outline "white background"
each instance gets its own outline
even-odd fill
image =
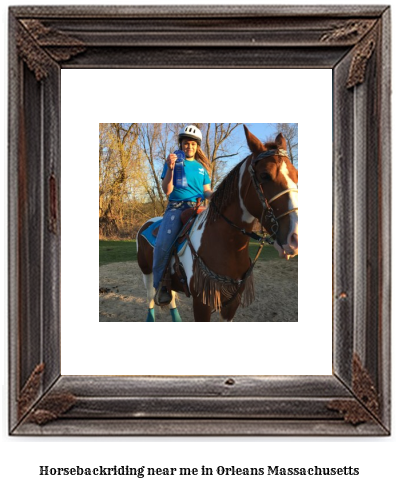
[[[24,488],[46,490],[86,489],[92,486],[99,490],[107,490],[112,486],[119,490],[172,488],[178,490],[229,487],[229,489],[286,490],[296,487],[309,490],[346,490],[359,489],[370,491],[383,487],[394,489],[398,488],[397,461],[399,450],[397,434],[397,364],[394,356],[393,363],[393,435],[388,438],[265,438],[94,438],[73,437],[69,438],[10,438],[7,434],[7,364],[6,331],[2,336],[4,359],[2,366],[2,396],[1,467],[0,478],[3,489],[20,489]],[[323,478],[301,477],[247,477],[147,478],[140,480],[125,477],[79,478],[66,478],[39,477],[38,469],[41,464],[55,467],[79,465],[83,467],[104,465],[109,466],[118,465],[165,467],[195,467],[208,466],[265,467],[269,465],[292,466],[351,466],[360,468],[360,476]],[[6,31],[7,17],[6,4],[2,6],[3,69],[6,74],[7,35]],[[394,280],[393,299],[393,354],[397,353],[397,309],[395,302],[398,291]],[[6,162],[6,113],[7,101],[6,79],[4,75],[3,99],[3,155]],[[393,13],[393,28],[394,54],[397,46],[396,28],[398,20],[394,6]],[[393,223],[397,223],[397,196],[393,192]],[[395,229],[393,235],[393,251],[398,237]],[[396,111],[393,116],[393,135],[396,128]],[[395,87],[397,70],[394,66],[393,78]],[[218,4],[237,2],[218,0]],[[396,150],[393,146],[393,162],[395,162]],[[7,204],[5,196],[4,202],[5,220]],[[398,176],[393,166],[393,180]],[[396,98],[395,92],[393,98],[395,111]],[[3,308],[4,312],[7,301],[5,296]],[[28,3],[16,1],[12,4],[24,4]],[[397,261],[393,254],[394,269]],[[373,0],[373,4],[386,3]],[[3,242],[6,255],[6,238]],[[6,184],[6,170],[4,170],[4,179]],[[6,312],[3,319],[6,326]],[[324,2],[306,2],[319,4]],[[4,271],[7,259],[5,255]],[[103,2],[86,2],[98,4]]]
[[[332,123],[332,70],[255,70],[249,78],[247,70],[188,70],[188,78],[200,81],[200,103],[195,106],[181,102],[181,84],[175,80],[183,80],[184,74],[171,70],[63,70],[61,82],[62,152],[62,203],[69,203],[62,207],[61,270],[61,286],[62,374],[116,375],[121,374],[150,375],[219,375],[223,374],[312,375],[331,374],[332,358],[331,313],[331,295],[332,165],[331,161]],[[102,323],[98,321],[98,122],[119,120],[126,121],[133,115],[137,122],[189,120],[194,110],[196,120],[232,120],[240,114],[242,120],[261,122],[293,121],[299,124],[300,216],[301,255],[299,261],[299,322],[267,323],[154,323]],[[143,305],[141,321],[146,320],[147,308]],[[250,306],[246,311],[250,320],[252,310]],[[251,91],[245,90],[250,79]],[[220,89],[215,91],[215,79]],[[112,87],[124,87],[119,92]],[[317,243],[314,237],[317,223]],[[75,247],[79,237],[79,252]],[[81,208],[82,196],[85,207]]]

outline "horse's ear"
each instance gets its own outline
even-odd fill
[[[279,133],[276,138],[275,141],[275,142],[278,146],[279,147],[286,151],[287,150],[287,146],[286,141],[282,133]]]
[[[263,145],[257,137],[251,133],[245,125],[243,125],[244,127],[245,132],[248,146],[250,150],[254,153],[259,153],[263,151],[264,150],[264,146]]]

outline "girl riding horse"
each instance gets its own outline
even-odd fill
[[[164,166],[162,177],[162,189],[169,198],[169,202],[159,229],[154,251],[153,268],[153,285],[156,291],[154,300],[157,305],[169,305],[173,298],[166,287],[161,282],[170,254],[171,248],[182,226],[180,218],[183,211],[196,206],[198,198],[202,200],[210,198],[212,194],[209,173],[209,162],[201,150],[202,135],[200,130],[195,125],[188,125],[179,132],[179,148],[185,153],[184,168],[186,184],[180,187],[174,185],[174,176],[177,154],[170,154]]]
[[[288,259],[298,254],[298,171],[289,160],[286,142],[282,134],[278,135],[274,141],[263,144],[244,126],[247,142],[251,153],[231,170],[213,194],[209,207],[197,218],[187,239],[188,243],[179,259],[184,268],[190,293],[193,298],[194,321],[204,321],[209,322],[213,311],[218,309],[224,321],[232,321],[239,304],[246,308],[254,299],[253,270],[254,264],[249,255],[249,239],[255,239],[262,243],[266,240],[274,244],[281,258]],[[152,219],[143,225],[138,235],[138,261],[144,277],[149,305],[148,321],[155,321],[153,313],[153,290],[150,282],[152,277],[153,249],[142,233],[158,219]],[[261,237],[253,232],[256,219],[269,234],[269,238]],[[183,291],[178,273],[174,273],[171,278],[173,291]],[[171,310],[173,321],[181,321],[179,316],[172,296]],[[171,271],[176,260],[172,256]],[[169,230],[167,226],[163,230]]]

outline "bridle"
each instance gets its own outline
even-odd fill
[[[278,193],[269,200],[264,195],[262,186],[256,175],[255,168],[256,164],[261,160],[268,157],[276,155],[285,157],[289,157],[286,151],[279,149],[274,150],[269,150],[261,153],[255,158],[253,158],[251,163],[248,168],[252,183],[262,206],[262,215],[260,221],[262,229],[262,235],[259,235],[253,232],[247,232],[246,230],[239,227],[226,217],[218,208],[215,203],[211,200],[209,204],[215,208],[219,216],[223,218],[229,225],[238,230],[243,234],[259,242],[262,246],[266,242],[271,245],[275,244],[273,238],[277,235],[279,227],[279,220],[284,217],[298,210],[298,208],[293,208],[283,213],[276,217],[273,209],[270,204],[289,192],[298,192],[298,188],[288,188]],[[264,218],[271,220],[271,233],[267,236],[264,230]],[[242,165],[248,157],[241,162]]]
[[[271,223],[271,232],[270,237],[276,237],[279,227],[278,221],[282,218],[294,212],[298,211],[298,208],[293,208],[281,214],[277,217],[275,216],[274,211],[270,204],[285,194],[292,192],[298,192],[298,188],[288,188],[278,193],[269,200],[265,197],[262,186],[256,175],[255,167],[258,162],[263,159],[275,155],[284,157],[288,157],[288,153],[284,150],[280,149],[276,149],[270,150],[261,153],[255,158],[253,158],[251,163],[248,168],[254,188],[261,203],[263,209],[260,223],[263,228],[264,218],[269,219]]]

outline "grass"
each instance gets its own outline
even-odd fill
[[[266,244],[263,248],[258,260],[259,261],[266,261],[274,259],[276,259],[279,257],[277,252],[275,248],[272,246]],[[258,251],[259,245],[258,243],[251,241],[250,240],[249,249],[249,253],[251,258],[254,259]]]
[[[109,241],[99,240],[99,264],[100,266],[111,263],[120,262],[134,261],[137,259],[136,246],[136,240],[131,240]]]
[[[136,244],[136,240],[131,240],[109,241],[99,240],[99,266],[116,262],[137,261]],[[266,261],[276,259],[278,258],[278,254],[274,247],[267,245],[265,245],[259,258],[259,261]],[[254,258],[258,250],[258,243],[250,241],[250,256]],[[297,261],[297,257],[290,260]]]

